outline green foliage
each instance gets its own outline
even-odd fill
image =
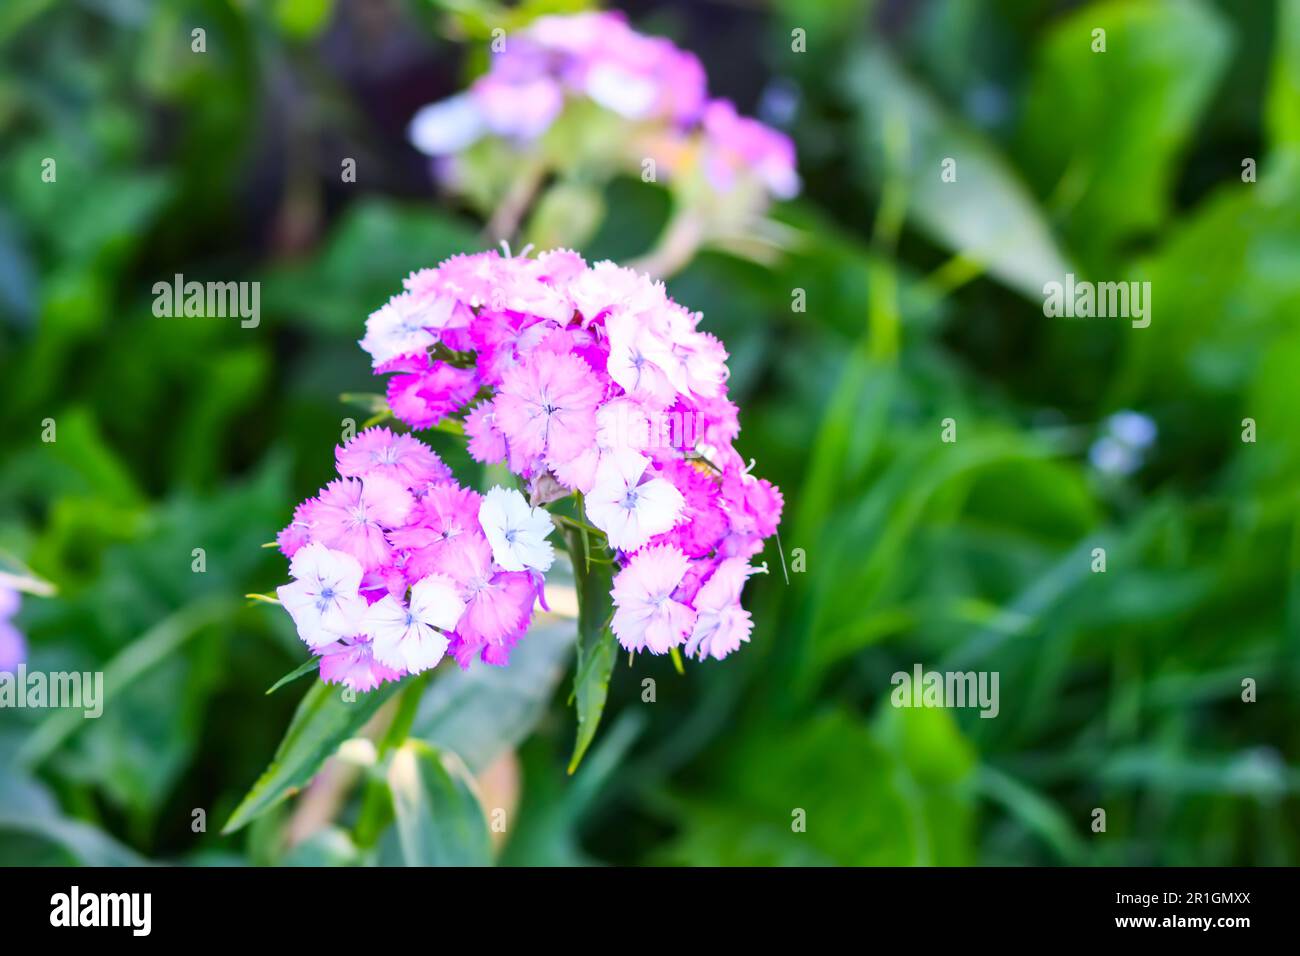
[[[242,596],[269,593],[287,577],[283,556],[263,547],[328,477],[342,427],[383,414],[382,388],[356,345],[364,319],[414,269],[481,247],[495,198],[530,169],[511,149],[476,146],[463,209],[436,195],[400,128],[418,104],[451,93],[478,65],[491,31],[576,2],[391,4],[370,28],[417,58],[380,75],[338,58],[347,19],[327,0],[73,4],[10,0],[0,13],[0,569],[22,567],[57,591],[22,604],[32,668],[104,671],[105,715],[0,709],[0,864],[364,865],[377,863],[968,864],[1294,864],[1299,858],[1300,500],[1300,334],[1300,3],[1155,0],[1067,4],[1062,12],[1018,0],[873,3],[775,4],[753,73],[793,80],[803,196],[774,210],[776,246],[730,236],[669,277],[669,291],[726,343],[743,429],[738,448],[785,492],[785,520],[744,595],[756,625],[751,643],[725,663],[625,657],[611,638],[602,548],[570,522],[550,584],[587,594],[580,618],[544,614],[505,669],[453,666],[351,700],[309,678],[268,690],[307,656],[285,613]],[[589,258],[643,255],[687,197],[605,168],[614,127],[576,111],[540,145],[548,168],[513,240],[578,244]],[[261,281],[261,325],[154,317],[150,289],[175,275]],[[1045,318],[1041,286],[1073,269],[1082,279],[1150,281],[1153,323]],[[1001,713],[892,708],[890,676],[915,666],[999,673]],[[703,57],[718,90],[743,92],[723,6],[661,26]],[[1100,469],[1088,455],[1110,415],[1128,407],[1152,418],[1158,437],[1130,475]],[[467,483],[484,477],[451,429],[424,435]],[[190,51],[190,22],[207,23],[207,54]],[[358,157],[358,183],[338,181],[342,156]],[[1107,809],[1107,832],[1090,831],[1093,808]],[[792,28],[806,30],[807,54],[791,51]],[[496,809],[507,810],[504,835],[487,829]]]
[[[491,862],[487,825],[475,794],[473,780],[468,771],[454,754],[442,754],[420,741],[407,741],[393,756],[387,774],[387,781],[392,797],[402,861],[408,866],[482,866]]]

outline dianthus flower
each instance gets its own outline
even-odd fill
[[[739,433],[738,412],[727,396],[727,355],[720,341],[697,328],[702,318],[670,300],[662,283],[609,262],[588,266],[574,251],[558,250],[533,258],[490,252],[457,257],[413,275],[394,299],[430,323],[402,333],[417,351],[393,357],[373,333],[388,322],[392,301],[372,314],[362,347],[379,359],[375,372],[398,377],[437,354],[453,359],[473,398],[442,412],[462,424],[471,456],[482,463],[505,463],[532,493],[531,504],[516,490],[495,489],[483,498],[439,478],[442,465],[380,429],[361,434],[339,453],[339,463],[360,486],[331,484],[316,505],[303,505],[281,537],[287,553],[302,540],[318,539],[357,558],[371,578],[381,567],[396,567],[410,582],[431,573],[454,580],[465,608],[448,648],[463,664],[474,656],[500,663],[524,633],[543,575],[551,566],[550,517],[538,506],[571,494],[583,496],[583,518],[605,537],[617,569],[612,593],[614,633],[624,648],[662,654],[680,646],[691,656],[722,658],[748,640],[751,625],[740,596],[753,559],[776,529],[784,503],[778,488],[752,474],[732,445]],[[424,414],[393,405],[393,415],[416,429],[430,424]],[[407,487],[392,487],[399,472]]]
[[[568,165],[583,165],[587,176],[622,169],[640,174],[645,160],[653,157],[668,180],[698,180],[703,188],[690,190],[696,194],[718,193],[731,211],[761,212],[769,199],[791,199],[801,189],[793,143],[785,134],[738,113],[731,101],[709,98],[706,74],[698,58],[664,38],[644,35],[631,28],[620,11],[544,16],[511,33],[503,47],[493,53],[489,70],[461,93],[422,108],[411,121],[408,134],[415,147],[435,159],[445,185],[477,199],[482,192],[482,170],[511,164],[468,160],[465,153],[472,148],[502,149],[538,161],[550,153],[562,153]],[[410,305],[399,300],[378,315],[372,334],[376,364],[401,342],[418,343],[423,327],[410,324]],[[546,135],[570,109],[580,114],[581,123],[610,125],[587,138],[599,145],[597,155],[584,156],[568,125],[562,145],[546,144]]]
[[[412,436],[375,428],[361,432],[334,452],[340,476],[295,510],[294,519],[277,540],[290,561],[291,582],[276,591],[305,644],[320,658],[321,679],[362,691],[434,667],[448,653],[466,667],[475,656],[494,664],[507,664],[509,651],[527,629],[551,559],[550,516],[530,508],[517,491],[495,488],[484,498],[454,482],[449,470],[430,447]],[[502,538],[499,562],[489,539]]]

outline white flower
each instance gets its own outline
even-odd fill
[[[607,370],[611,378],[631,396],[639,400],[648,400],[651,405],[666,406],[673,402],[677,391],[664,369],[657,360],[671,354],[671,341],[666,324],[660,317],[650,313],[636,313],[629,309],[613,311],[606,319],[606,329],[610,348],[607,364]]]
[[[416,674],[435,666],[442,658],[448,646],[449,639],[442,631],[452,631],[466,607],[454,582],[441,574],[430,574],[411,587],[409,609],[389,594],[369,607],[362,618],[360,629],[371,638],[374,658],[383,665]]]
[[[430,156],[442,156],[458,153],[479,139],[486,130],[486,122],[471,93],[463,93],[423,107],[415,115],[408,128],[409,139],[418,150]]]
[[[358,594],[363,572],[359,562],[350,554],[330,549],[317,541],[300,549],[291,560],[290,573],[294,581],[277,589],[278,597],[295,622],[300,637],[312,648],[324,647],[342,637],[355,636],[357,625],[366,608],[366,601]]]
[[[549,514],[542,509],[530,507],[520,492],[497,486],[487,492],[480,507],[479,521],[492,549],[494,560],[506,571],[522,571],[528,567],[544,572],[550,569],[554,559],[553,546],[545,539],[554,527]]]
[[[399,356],[421,353],[436,342],[436,338],[425,327],[430,324],[429,318],[408,292],[395,296],[368,317],[366,323],[366,335],[358,344],[372,356],[372,365],[377,367]]]
[[[600,105],[628,119],[640,119],[646,117],[654,107],[659,95],[659,87],[652,79],[631,70],[625,70],[610,61],[597,62],[589,71],[586,80],[586,91],[589,97]]]
[[[602,455],[596,474],[595,484],[586,500],[586,511],[593,524],[606,533],[611,546],[624,551],[635,551],[655,535],[668,531],[673,527],[685,504],[683,496],[669,481],[656,477],[641,484],[641,479],[650,463],[649,459],[633,451],[616,449]]]

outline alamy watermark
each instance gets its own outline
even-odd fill
[[[699,412],[673,410],[667,411],[650,411],[626,402],[611,403],[598,420],[598,445],[607,448],[624,448],[642,451],[656,449],[675,449],[688,452],[694,450],[703,435],[703,417]]]
[[[901,708],[980,708],[980,718],[995,718],[1000,711],[999,692],[1000,673],[984,671],[951,672],[925,671],[918,662],[911,673],[904,671],[895,672],[890,679],[894,689],[891,694],[891,704]]]
[[[1091,318],[1129,318],[1133,328],[1146,328],[1151,322],[1151,281],[1107,282],[1076,281],[1073,272],[1065,275],[1065,282],[1049,281],[1043,287],[1044,300],[1043,311],[1046,317]]]
[[[74,884],[68,893],[56,893],[51,898],[50,925],[54,927],[122,927],[131,929],[134,936],[149,936],[151,931],[151,893],[145,892],[120,893],[98,892],[83,892]]]
[[[195,280],[185,281],[183,274],[176,274],[172,282],[157,281],[151,289],[154,295],[153,314],[157,317],[194,317],[239,318],[242,328],[256,328],[260,322],[260,282],[254,281],[200,282]]]
[[[61,709],[81,709],[86,718],[99,718],[103,711],[103,672],[54,672],[28,671],[25,663],[19,663],[15,671],[0,671],[0,708]]]

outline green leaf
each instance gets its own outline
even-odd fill
[[[103,672],[103,700],[99,701],[101,709],[119,700],[140,677],[171,658],[184,643],[206,626],[227,616],[233,603],[216,597],[197,602],[170,615],[131,644],[109,662]],[[78,729],[87,726],[83,711],[78,709],[63,709],[53,714],[37,727],[19,752],[18,759],[22,765],[34,766],[47,758]]]
[[[1044,283],[1069,271],[1065,258],[1032,196],[995,148],[980,135],[956,122],[929,94],[911,81],[882,47],[868,46],[858,52],[851,64],[846,79],[849,96],[860,106],[858,131],[871,172],[902,177],[910,218],[936,241],[984,266],[992,276],[1037,301]],[[942,162],[949,157],[957,159],[956,182],[944,183],[940,175]]]
[[[1057,23],[1044,43],[1029,87],[1019,148],[1044,195],[1053,193],[1069,215],[1069,230],[1078,251],[1101,248],[1138,231],[1159,225],[1164,219],[1178,171],[1176,161],[1192,135],[1226,65],[1231,38],[1220,16],[1199,0],[1170,3],[1113,0],[1083,7]],[[1099,27],[1106,30],[1106,51],[1093,53],[1092,32]]]
[[[148,862],[95,827],[79,821],[54,817],[40,817],[0,815],[0,866],[64,866],[71,865],[96,867],[143,866]]]
[[[313,656],[282,677],[265,692],[268,696],[282,687],[304,675],[319,670],[319,658]]]
[[[566,525],[565,535],[573,565],[579,608],[577,659],[573,690],[578,719],[577,739],[568,768],[568,774],[573,774],[593,740],[607,701],[609,685],[617,654],[617,645],[609,624],[612,613],[610,592],[612,584],[612,569],[609,565],[587,562],[590,540],[583,529],[576,529]]]
[[[1277,32],[1272,75],[1267,99],[1266,112],[1271,142],[1274,147],[1300,148],[1300,0],[1280,0],[1277,6]]]
[[[223,830],[223,834],[232,833],[289,797],[312,779],[326,760],[333,755],[341,743],[355,735],[403,683],[389,682],[368,693],[356,695],[355,701],[347,702],[340,687],[323,683],[316,683],[304,697],[272,761],[235,810]]]
[[[578,718],[578,727],[574,750],[567,769],[569,774],[574,773],[594,738],[607,701],[609,685],[616,660],[618,646],[612,631],[606,626],[600,630],[590,645],[580,648],[580,663],[575,672],[574,685],[574,697]]]
[[[509,666],[502,668],[478,664],[465,671],[454,668],[439,676],[424,697],[411,730],[411,736],[458,754],[475,773],[483,770],[502,754],[524,740],[543,716],[553,692],[561,680],[575,639],[573,619],[540,615],[512,653]],[[554,584],[559,561],[547,579]]]
[[[711,771],[711,784],[703,799],[687,799],[673,816],[681,822],[680,835],[665,849],[665,862],[699,865],[962,865],[970,862],[974,854],[973,805],[968,786],[974,766],[973,753],[948,710],[899,710],[886,705],[870,725],[841,710],[786,725],[769,723],[730,743]]]
[[[474,789],[473,779],[465,765],[453,752],[441,752],[419,740],[409,740],[394,752],[387,774],[387,782],[391,793],[399,845],[404,863],[409,866],[485,866],[491,863],[490,840],[485,818]]]

